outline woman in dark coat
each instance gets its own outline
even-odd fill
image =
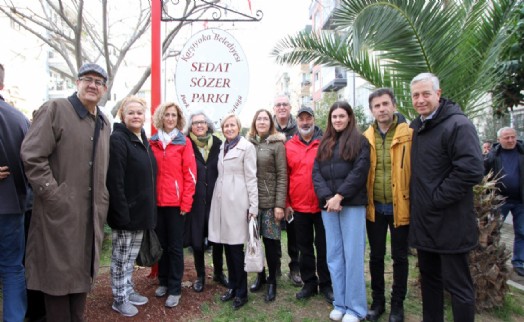
[[[212,196],[218,174],[217,166],[220,149],[222,142],[219,138],[213,135],[215,128],[212,122],[204,112],[199,111],[191,113],[189,117],[188,130],[195,156],[197,168],[197,178],[195,191],[191,212],[186,215],[185,240],[185,244],[192,247],[197,278],[193,285],[194,291],[199,292],[203,291],[205,284],[205,266],[204,255],[208,232],[208,222]],[[214,271],[213,280],[227,287],[228,281],[223,272],[223,244],[213,244],[212,254]]]
[[[143,125],[145,121],[146,103],[143,99],[133,96],[129,96],[122,103],[118,113],[123,123],[115,123],[113,132],[110,138],[110,155],[107,185],[110,196],[109,210],[107,220],[112,232],[111,283],[114,300],[112,309],[125,316],[133,316],[139,313],[135,305],[142,305],[148,302],[147,298],[139,294],[133,289],[132,276],[135,261],[141,245],[144,230],[154,228],[156,224],[156,200],[155,195],[156,173],[156,162],[143,129]]]
[[[328,122],[326,131],[319,146],[313,169],[313,181],[316,195],[319,199],[326,236],[327,260],[333,286],[334,299],[333,303],[334,307],[329,316],[331,320],[341,320],[349,322],[357,322],[365,318],[367,313],[366,290],[364,268],[364,262],[366,239],[365,223],[366,217],[367,194],[366,185],[370,163],[370,150],[368,141],[358,130],[354,113],[350,105],[344,101],[334,102],[329,111]]]

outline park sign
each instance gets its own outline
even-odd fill
[[[184,46],[178,59],[175,76],[175,86],[179,104],[185,111],[191,113],[194,109],[203,110],[214,122],[218,122],[228,113],[239,113],[246,100],[249,86],[249,73],[247,60],[239,43],[228,33],[223,30],[214,28],[200,31],[191,37]]]

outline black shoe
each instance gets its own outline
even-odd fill
[[[513,268],[516,274],[520,276],[524,276],[524,267],[515,267]]]
[[[214,274],[213,279],[213,281],[217,282],[223,286],[226,287],[228,287],[228,282],[229,282],[227,277],[226,277],[224,273],[219,273],[221,274]]]
[[[238,297],[235,297],[232,304],[233,309],[236,310],[240,308],[245,305],[248,301],[247,297],[242,298]]]
[[[268,284],[267,293],[264,300],[266,301],[264,302],[270,302],[275,300],[276,296],[276,284]]]
[[[289,272],[288,276],[291,281],[295,287],[296,286],[299,287],[303,285],[303,282],[300,275],[300,272],[295,270],[293,270]]]
[[[368,312],[366,319],[369,321],[377,321],[380,317],[385,311],[385,303],[383,302],[376,302],[374,300]]]
[[[257,277],[255,281],[250,287],[250,291],[252,292],[256,292],[260,290],[263,284],[266,284],[266,276],[264,271],[262,272],[257,274]]]
[[[297,294],[296,292],[296,298],[300,300],[301,299],[306,299],[311,297],[317,294],[318,293],[316,285],[315,287],[313,287],[309,285],[305,285]]]
[[[229,289],[220,297],[221,301],[225,302],[229,301],[234,298],[234,291],[233,289]]]
[[[320,293],[322,293],[327,303],[332,304],[334,300],[334,296],[333,291],[331,286],[327,286],[320,289]]]
[[[203,291],[204,290],[204,286],[205,282],[204,277],[198,277],[196,281],[194,282],[193,286],[193,290],[198,293]]]
[[[403,322],[404,320],[404,314],[403,303],[392,303],[391,307],[391,311],[389,317],[389,322]]]

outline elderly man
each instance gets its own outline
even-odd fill
[[[483,159],[476,130],[472,123],[463,113],[457,104],[441,96],[438,77],[428,72],[416,76],[411,83],[411,95],[414,108],[419,115],[411,124],[413,135],[411,158],[412,171],[410,189],[410,227],[409,240],[410,246],[417,249],[421,283],[424,321],[443,321],[443,291],[445,287],[450,294],[454,321],[468,322],[474,321],[475,309],[475,294],[468,263],[468,252],[477,247],[478,238],[476,219],[473,208],[473,187],[483,179]]]
[[[20,148],[29,126],[29,122],[23,114],[5,102],[0,94],[0,278],[3,294],[3,321],[23,321],[27,307],[25,280],[23,263],[24,247],[24,216],[29,190],[28,183],[24,175],[23,165],[20,156]],[[0,63],[0,91],[4,86],[4,68]]]
[[[409,208],[409,184],[411,172],[410,155],[412,140],[412,130],[405,121],[400,121],[396,113],[396,100],[392,91],[387,88],[380,88],[369,95],[369,107],[376,121],[363,133],[370,143],[370,156],[371,164],[367,181],[368,201],[366,226],[370,249],[370,268],[372,295],[373,300],[367,316],[368,321],[377,321],[385,310],[385,295],[384,260],[386,249],[386,237],[389,228],[391,240],[391,250],[393,262],[393,281],[389,322],[399,322],[404,320],[403,304],[407,291],[407,285],[409,265],[408,260]]]
[[[514,128],[504,127],[499,130],[497,134],[498,142],[485,159],[485,172],[487,173],[491,170],[500,178],[499,185],[500,193],[506,197],[506,201],[501,210],[504,220],[511,210],[513,220],[514,240],[512,264],[515,272],[520,276],[524,276],[524,146],[523,142],[517,139],[517,134]]]
[[[287,217],[293,215],[296,232],[296,241],[300,252],[299,265],[301,277],[304,285],[296,295],[296,299],[305,299],[317,294],[319,290],[324,296],[327,302],[331,304],[333,300],[333,293],[331,285],[331,280],[326,259],[326,240],[324,227],[312,180],[312,169],[323,132],[315,124],[314,111],[309,107],[303,106],[298,110],[297,117],[298,132],[286,144],[286,152],[289,180],[288,199],[289,205],[286,210]]]
[[[22,145],[21,154],[25,167],[27,177],[34,190],[34,203],[32,220],[29,231],[26,255],[26,273],[28,289],[41,290],[44,294],[47,316],[47,321],[78,321],[83,319],[87,293],[90,289],[97,273],[103,237],[103,226],[106,220],[109,199],[106,184],[106,177],[108,168],[110,125],[108,120],[97,105],[107,89],[106,84],[108,77],[106,71],[98,65],[89,63],[79,69],[77,82],[77,92],[67,98],[51,100],[43,104],[36,113],[31,127]]]
[[[291,114],[291,104],[288,96],[284,94],[280,94],[275,97],[273,110],[274,112],[274,119],[277,131],[281,132],[286,136],[286,140],[290,140],[297,132],[297,125],[295,120]],[[296,239],[296,230],[294,222],[286,223],[288,254],[290,258],[289,266],[290,270],[289,277],[293,284],[297,286],[302,286],[302,280],[300,276],[299,261],[299,251]]]

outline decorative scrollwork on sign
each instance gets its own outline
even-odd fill
[[[162,12],[161,21],[181,21],[196,22],[200,21],[215,22],[259,22],[263,17],[263,12],[260,10],[256,10],[255,15],[250,15],[230,8],[226,5],[220,5],[221,2],[201,0],[192,0],[194,4],[191,8],[187,8],[187,2],[179,0],[155,0],[157,1],[161,1]]]

